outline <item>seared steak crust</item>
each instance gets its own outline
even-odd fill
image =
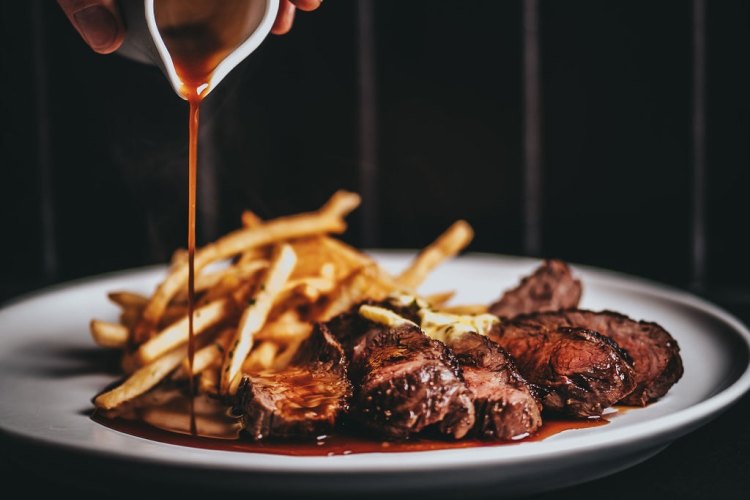
[[[497,344],[486,337],[473,332],[463,334],[458,340],[451,342],[449,346],[457,358],[463,370],[465,383],[472,393],[476,414],[475,434],[482,438],[505,440],[517,439],[532,434],[542,426],[541,405],[533,394],[529,385],[518,372],[510,355]]]
[[[542,426],[541,406],[533,389],[519,373],[511,356],[500,346],[485,336],[469,331],[456,338],[451,337],[447,345],[457,358],[463,372],[464,380],[473,397],[476,415],[475,436],[488,439],[510,440],[536,432]],[[414,322],[419,322],[418,307],[416,303],[403,307],[387,301],[381,305]]]
[[[604,409],[626,397],[635,387],[635,375],[628,356],[614,342],[592,330],[565,327],[553,328],[534,322],[502,322],[490,333],[490,337],[508,351],[514,358],[521,374],[531,383],[539,386],[548,393],[541,399],[546,408],[580,417],[600,416]]]
[[[505,292],[501,298],[489,306],[489,312],[499,317],[512,318],[520,314],[556,310],[577,307],[582,293],[582,286],[580,281],[573,278],[569,267],[564,262],[557,260],[547,260],[530,275],[523,278],[518,286]]]
[[[417,326],[406,324],[393,328],[368,321],[351,312],[336,317],[327,324],[333,333],[341,340],[350,359],[350,375],[354,388],[353,408],[363,424],[392,437],[405,438],[428,427],[435,427],[442,434],[458,439],[466,435],[474,425],[475,415],[470,392],[464,383],[461,370],[455,357],[442,343],[428,338]]]
[[[347,411],[352,390],[347,374],[348,363],[341,346],[324,326],[319,325],[300,347],[295,357],[287,368],[279,371],[271,371],[245,376],[239,386],[235,404],[235,411],[242,414],[245,431],[255,440],[271,437],[313,437],[330,431],[340,416]]]
[[[674,338],[661,326],[651,322],[637,321],[618,313],[609,311],[595,312],[575,309],[555,312],[549,312],[519,316],[516,320],[525,324],[536,323],[551,329],[563,326],[581,327],[594,330],[613,340],[628,353],[632,360],[635,371],[636,388],[631,394],[620,401],[626,405],[643,406],[661,397],[679,380],[683,373],[683,367],[678,345]]]

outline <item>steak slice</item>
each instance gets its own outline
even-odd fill
[[[510,355],[496,343],[477,333],[467,332],[448,344],[461,365],[466,385],[472,393],[476,414],[475,433],[482,438],[505,440],[520,439],[536,432],[542,426],[541,406],[533,394],[529,385],[518,372]]]
[[[350,361],[350,377],[354,387],[353,407],[359,420],[368,427],[397,438],[405,438],[432,426],[442,434],[458,439],[464,437],[474,425],[475,417],[471,393],[463,382],[461,371],[456,359],[444,344],[429,338],[414,324],[408,323],[392,327],[366,320],[353,311],[336,317],[326,324],[344,346]]]
[[[428,305],[416,299],[405,301],[403,297],[392,297],[379,304],[420,325],[427,335],[445,343],[456,357],[462,369],[465,383],[472,393],[476,416],[474,432],[478,437],[488,439],[509,440],[520,439],[536,432],[542,425],[541,406],[530,386],[519,373],[512,358],[504,349],[484,335],[486,331],[474,324],[470,326],[461,325],[462,316],[432,312]]]
[[[609,311],[595,312],[584,310],[565,310],[565,311],[541,313],[522,316],[516,319],[524,323],[538,323],[550,328],[565,326],[581,327],[594,330],[616,342],[621,348],[627,352],[632,360],[635,371],[636,388],[632,393],[620,401],[626,405],[643,406],[663,396],[683,375],[683,366],[677,342],[666,330],[656,323],[637,321],[618,313]]]
[[[573,277],[567,264],[559,260],[547,260],[530,275],[524,277],[516,288],[506,291],[499,300],[489,306],[489,312],[499,317],[512,318],[520,314],[564,309],[577,307],[582,293],[582,287],[581,282]]]
[[[340,344],[325,328],[318,326],[301,346],[287,368],[277,371],[266,371],[244,377],[239,386],[235,402],[235,412],[241,414],[245,430],[255,441],[270,437],[284,438],[291,437],[313,437],[327,432],[333,427],[340,415],[347,411],[352,390],[347,374],[347,360]]]
[[[604,409],[621,400],[635,389],[635,375],[628,356],[611,340],[592,330],[565,327],[551,328],[536,322],[500,322],[490,333],[490,338],[506,349],[516,361],[519,371],[528,381],[540,387],[547,392],[541,400],[545,408],[579,417],[600,416]]]

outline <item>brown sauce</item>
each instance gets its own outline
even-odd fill
[[[138,399],[135,405],[115,415],[97,412],[91,417],[94,421],[120,432],[159,442],[188,447],[215,450],[260,453],[294,456],[323,456],[346,455],[357,453],[431,451],[436,450],[494,446],[511,446],[529,442],[541,441],[562,432],[600,427],[609,424],[608,418],[584,419],[545,418],[543,427],[533,435],[519,440],[502,442],[472,438],[453,441],[420,437],[402,441],[391,441],[380,439],[371,432],[353,427],[341,426],[329,435],[311,436],[307,439],[253,441],[241,432],[240,418],[231,415],[230,409],[212,398],[202,395],[195,397],[195,418],[197,432],[191,432],[188,411],[188,400],[176,389],[157,389]]]
[[[188,2],[184,0],[155,0],[154,11],[157,26],[181,80],[188,93],[196,92],[201,95],[205,89],[201,87],[209,84],[211,75],[219,63],[253,33],[259,25],[265,11],[265,2],[258,0],[192,0]],[[187,93],[182,96],[190,100]]]
[[[399,441],[386,441],[370,436],[363,432],[357,432],[343,429],[329,435],[319,436],[311,439],[294,441],[288,440],[268,440],[256,442],[242,436],[236,439],[209,438],[198,435],[184,434],[162,430],[143,421],[120,418],[112,419],[96,414],[92,418],[97,422],[109,428],[128,434],[155,441],[174,445],[213,450],[260,453],[293,456],[325,456],[346,455],[358,453],[432,451],[437,450],[495,446],[510,446],[530,442],[536,442],[566,431],[599,427],[609,423],[607,419],[575,420],[547,420],[539,432],[522,440],[514,441],[495,441],[470,438],[455,441],[421,438]]]
[[[212,74],[220,62],[246,39],[258,26],[264,12],[264,2],[257,0],[194,0],[187,2],[180,0],[155,0],[154,13],[160,33],[182,84],[180,94],[189,102],[188,195],[188,234],[187,238],[188,260],[188,366],[192,374],[195,349],[193,321],[194,299],[195,214],[196,206],[198,140],[200,105],[208,91]],[[197,434],[192,397],[190,403],[190,434]],[[196,394],[192,375],[190,380],[190,395]]]

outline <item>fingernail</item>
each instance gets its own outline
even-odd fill
[[[104,50],[110,47],[116,40],[119,34],[119,26],[115,18],[111,12],[102,6],[95,5],[79,11],[74,14],[74,18],[78,28],[82,35],[91,47],[95,50]]]

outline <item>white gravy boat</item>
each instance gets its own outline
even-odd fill
[[[127,32],[123,43],[117,53],[129,58],[143,63],[156,65],[163,71],[175,91],[181,97],[185,98],[181,93],[181,82],[169,52],[157,26],[153,0],[122,0],[119,5],[125,21]],[[218,63],[211,75],[207,93],[214,89],[232,69],[256,49],[269,33],[274,23],[278,10],[279,0],[262,0],[264,4],[264,11],[256,28],[232,51]],[[190,1],[185,0],[186,4]]]

